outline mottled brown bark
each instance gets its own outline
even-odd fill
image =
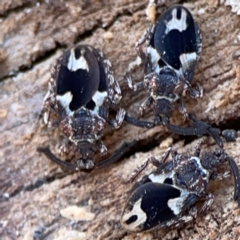
[[[0,5],[0,121],[0,239],[32,239],[35,231],[43,231],[42,239],[239,239],[240,229],[239,209],[233,199],[233,179],[228,179],[223,181],[211,182],[209,191],[215,195],[214,203],[209,211],[201,215],[194,221],[177,230],[139,234],[127,234],[120,226],[120,214],[132,184],[124,184],[133,170],[149,156],[159,157],[173,141],[173,147],[181,152],[193,151],[196,141],[184,144],[184,137],[176,137],[168,133],[164,127],[156,127],[150,130],[138,128],[125,124],[116,132],[107,131],[103,140],[111,153],[121,145],[123,141],[144,140],[146,152],[140,142],[136,148],[136,152],[116,165],[89,173],[78,172],[73,174],[63,171],[35,151],[38,146],[47,145],[54,151],[59,143],[57,131],[52,132],[45,127],[39,119],[44,96],[47,90],[47,84],[50,74],[49,69],[65,48],[80,43],[88,43],[104,51],[112,63],[123,92],[123,100],[120,105],[126,108],[131,115],[137,116],[139,106],[145,97],[145,93],[133,93],[129,91],[123,77],[130,63],[136,59],[134,44],[150,24],[146,19],[144,11],[148,1],[135,0],[87,1],[70,0],[66,1],[3,0]],[[198,0],[183,3],[192,13],[202,32],[203,50],[194,77],[193,84],[199,83],[204,89],[204,98],[196,100],[187,97],[183,100],[188,110],[195,113],[199,119],[223,128],[228,127],[239,129],[240,107],[240,29],[240,17],[224,4],[232,1]],[[225,143],[224,147],[227,153],[240,164],[239,138],[236,143]],[[177,109],[172,119],[175,124],[185,124]],[[205,148],[212,149],[216,147],[212,139],[208,138]],[[144,72],[140,68],[135,71],[135,78],[141,80]],[[167,8],[164,4],[158,7],[160,13]],[[174,1],[161,1],[169,5]],[[150,110],[145,117],[151,117]],[[145,172],[152,171],[150,166]],[[235,4],[233,9],[240,9]]]

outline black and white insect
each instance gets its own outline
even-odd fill
[[[227,155],[221,148],[213,152],[203,152],[200,157],[201,146],[201,142],[199,142],[193,155],[188,155],[180,154],[175,151],[168,149],[160,161],[151,156],[142,166],[135,171],[131,179],[134,180],[146,167],[148,163],[152,163],[157,169],[148,175],[146,175],[140,180],[136,182],[131,191],[130,197],[128,199],[121,216],[121,223],[124,228],[129,231],[136,232],[148,231],[165,227],[177,227],[179,224],[188,222],[196,218],[197,214],[206,210],[210,207],[213,201],[213,195],[208,192],[208,184],[210,179],[221,179],[229,176],[230,171],[222,174],[217,173],[218,168],[224,163],[228,163],[234,176],[235,186],[234,200],[238,201],[240,207],[240,176],[238,168],[234,160]],[[196,206],[197,200],[203,200],[204,202],[199,210]],[[165,162],[171,152],[172,154],[172,161]]]
[[[79,45],[66,50],[57,61],[51,72],[51,77],[49,83],[49,89],[45,98],[43,110],[44,114],[44,121],[49,127],[53,126],[59,128],[62,134],[68,139],[67,143],[60,148],[61,153],[66,153],[70,152],[76,154],[78,159],[76,164],[69,163],[62,161],[53,155],[48,148],[38,148],[38,152],[43,152],[49,159],[64,167],[71,169],[85,169],[89,170],[94,168],[94,155],[98,149],[104,155],[108,150],[101,140],[105,129],[109,126],[114,129],[118,129],[124,120],[125,110],[120,108],[116,115],[116,119],[109,119],[109,110],[113,108],[121,99],[121,91],[119,86],[113,75],[110,61],[104,56],[102,52],[89,45]]]
[[[187,119],[187,112],[182,102],[182,96],[188,91],[193,98],[202,97],[202,88],[195,89],[191,88],[191,83],[195,67],[199,59],[201,51],[201,35],[199,29],[194,20],[191,14],[184,6],[177,5],[168,9],[155,24],[152,25],[136,44],[136,49],[138,54],[144,62],[145,66],[144,72],[145,76],[142,82],[135,84],[132,83],[132,78],[128,78],[129,87],[135,91],[146,88],[151,95],[144,101],[140,107],[140,113],[142,114],[147,107],[153,103],[155,103],[157,117],[171,117],[173,104],[175,102],[179,101],[179,109]],[[146,42],[147,47],[144,53],[142,46]]]
[[[220,132],[217,128],[213,128],[209,125],[195,119],[193,115],[188,113],[182,101],[183,96],[189,93],[191,97],[198,98],[202,96],[203,92],[200,86],[195,89],[191,87],[192,80],[195,68],[200,56],[202,48],[201,37],[200,31],[191,14],[186,8],[180,5],[176,5],[169,8],[147,31],[139,40],[136,44],[136,50],[144,65],[144,77],[143,81],[134,84],[132,77],[127,77],[128,85],[132,90],[137,91],[144,89],[148,91],[149,95],[139,108],[141,117],[145,110],[151,106],[155,107],[155,114],[154,124],[136,119],[126,115],[125,120],[130,123],[142,127],[151,127],[160,124],[164,125],[172,132],[185,135],[194,135],[201,136],[207,134],[212,135],[219,145],[223,145],[219,136]],[[186,128],[179,127],[171,124],[170,121],[175,103],[178,103],[179,110],[183,115],[185,119],[189,119],[193,121],[194,127]],[[142,46],[146,42],[146,49]]]

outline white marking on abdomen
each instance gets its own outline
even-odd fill
[[[70,104],[72,100],[73,96],[71,92],[69,91],[67,92],[63,95],[57,95],[57,101],[59,101],[62,106],[66,111],[67,116],[68,115],[72,112],[69,107]]]
[[[156,49],[155,49],[150,46],[147,48],[147,54],[148,54],[152,57],[150,58],[153,66],[158,65],[158,61],[160,60],[160,56]]]
[[[72,49],[71,48],[70,53],[68,64],[67,66],[70,71],[76,71],[80,69],[81,69],[85,70],[89,72],[89,67],[87,62],[85,58],[83,57],[85,56],[82,56],[78,59],[76,59],[74,49]]]
[[[155,183],[164,183],[164,181],[168,178],[172,178],[172,174],[173,176],[172,172],[168,172],[170,173],[163,173],[154,175],[156,174],[150,174],[149,177],[150,180]]]
[[[92,100],[94,101],[96,105],[100,107],[100,105],[101,107],[103,103],[108,94],[106,91],[102,92],[96,91],[97,92],[93,95]]]
[[[137,228],[142,224],[146,222],[147,216],[146,214],[142,209],[141,207],[142,199],[141,197],[137,202],[134,203],[133,208],[130,212],[123,214],[122,219],[122,223],[125,227],[125,228],[129,230],[136,231]],[[125,223],[128,219],[132,217],[133,216],[137,216],[137,219],[133,222],[130,224],[125,224]]]
[[[180,196],[175,198],[169,199],[167,203],[168,207],[172,210],[175,215],[177,215],[181,213],[183,206],[184,202],[188,196],[189,194],[190,193],[186,190],[182,190],[178,189],[181,191],[181,195]]]
[[[165,34],[167,34],[172,30],[178,30],[180,32],[185,31],[187,28],[188,27],[187,22],[187,14],[185,10],[183,9],[182,8],[181,14],[181,18],[179,19],[177,19],[177,10],[175,7],[172,11],[172,19],[168,22],[166,21],[165,23],[166,27]]]
[[[180,58],[180,63],[181,61],[182,66],[189,66],[189,64],[191,64],[193,62],[197,61],[198,57],[199,56],[195,53],[197,52],[192,52],[194,53],[187,53],[181,54],[179,58]]]

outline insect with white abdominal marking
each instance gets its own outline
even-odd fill
[[[39,147],[38,151],[44,153],[49,159],[62,166],[72,170],[90,170],[94,168],[94,155],[98,149],[103,154],[107,153],[107,148],[101,140],[105,129],[109,126],[114,129],[118,129],[124,120],[125,110],[120,108],[116,115],[116,119],[109,119],[109,112],[121,99],[121,91],[119,86],[113,75],[110,61],[104,56],[102,52],[88,45],[79,45],[66,50],[57,61],[51,72],[51,77],[49,83],[49,89],[45,99],[43,108],[44,116],[44,123],[51,127],[58,127],[62,135],[67,138],[67,142],[60,148],[61,154],[70,153],[76,154],[78,159],[76,164],[66,162],[59,159],[46,147]],[[114,161],[122,155],[126,146],[122,146],[117,153],[113,154],[108,161]]]
[[[169,8],[147,31],[139,40],[136,44],[136,50],[138,55],[144,64],[144,78],[142,82],[134,83],[132,77],[127,77],[129,88],[135,91],[139,91],[145,89],[148,91],[149,95],[139,108],[141,117],[145,110],[154,104],[155,110],[155,118],[154,123],[147,122],[136,119],[126,115],[125,120],[130,123],[140,127],[145,127],[149,128],[161,124],[165,125],[169,131],[182,135],[194,135],[199,136],[206,135],[211,135],[220,147],[224,146],[220,137],[220,130],[196,119],[193,114],[188,113],[183,103],[182,98],[188,92],[192,98],[198,98],[202,96],[202,88],[199,86],[195,89],[191,87],[192,80],[195,68],[200,56],[202,48],[201,37],[200,31],[191,14],[186,8],[180,5],[176,5]],[[173,105],[178,102],[179,110],[183,115],[185,119],[191,119],[195,127],[185,128],[173,125],[169,122],[173,111]],[[143,49],[143,45],[146,41],[146,50]]]
[[[167,150],[160,161],[151,156],[144,164],[135,171],[131,178],[132,182],[146,167],[151,162],[157,169],[136,182],[126,203],[121,218],[121,224],[126,230],[134,232],[140,232],[169,227],[176,227],[180,224],[190,221],[196,218],[197,214],[207,210],[211,205],[213,201],[213,195],[207,191],[208,185],[210,179],[222,179],[229,176],[229,171],[219,175],[217,171],[219,166],[224,163],[228,163],[233,174],[235,183],[235,187],[234,200],[238,201],[238,206],[240,206],[240,176],[238,168],[234,160],[227,155],[221,148],[213,152],[203,152],[200,157],[201,146],[201,142],[199,142],[193,155],[185,154],[180,154],[170,149]],[[199,211],[196,206],[198,199],[204,201]],[[165,162],[171,152],[172,154],[172,161]]]

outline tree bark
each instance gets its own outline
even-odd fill
[[[239,239],[240,229],[239,209],[233,199],[234,186],[232,177],[221,181],[210,182],[209,191],[214,194],[215,198],[210,210],[198,216],[196,220],[174,230],[135,234],[127,233],[120,225],[121,212],[132,185],[124,183],[134,170],[150,156],[160,157],[169,146],[181,152],[193,152],[198,139],[173,135],[161,126],[150,129],[138,128],[125,123],[118,131],[107,131],[103,139],[111,155],[124,142],[139,141],[136,147],[121,161],[101,170],[95,170],[90,173],[81,172],[71,173],[61,169],[44,157],[35,151],[38,146],[49,145],[54,152],[60,144],[58,130],[51,131],[44,126],[41,119],[41,111],[50,73],[50,67],[67,47],[84,43],[90,44],[102,50],[112,63],[116,77],[119,81],[124,96],[118,107],[124,107],[130,115],[137,117],[139,107],[146,95],[143,91],[134,93],[129,90],[124,78],[129,66],[137,57],[133,46],[150,24],[144,15],[148,2],[139,0],[81,1],[74,0],[62,1],[51,0],[47,1],[23,0],[3,0],[0,4],[0,126],[0,180],[0,239],[7,239],[160,239]],[[195,100],[185,96],[184,101],[187,111],[195,113],[198,119],[223,129],[228,128],[239,130],[240,106],[240,30],[239,3],[232,1],[203,0],[189,1],[178,1],[162,0],[157,10],[160,15],[172,4],[180,2],[190,10],[202,33],[203,45],[202,54],[194,75],[193,84],[199,83],[203,88],[204,92],[203,98]],[[240,165],[239,139],[235,142],[224,142],[224,149]],[[186,125],[177,107],[171,121],[180,125]],[[203,149],[212,150],[218,146],[208,136]],[[143,80],[143,69],[139,67],[132,73],[137,81]],[[150,109],[143,118],[150,120],[154,118]],[[149,173],[153,169],[150,165],[143,174]],[[97,155],[96,160],[100,161],[101,157]]]

